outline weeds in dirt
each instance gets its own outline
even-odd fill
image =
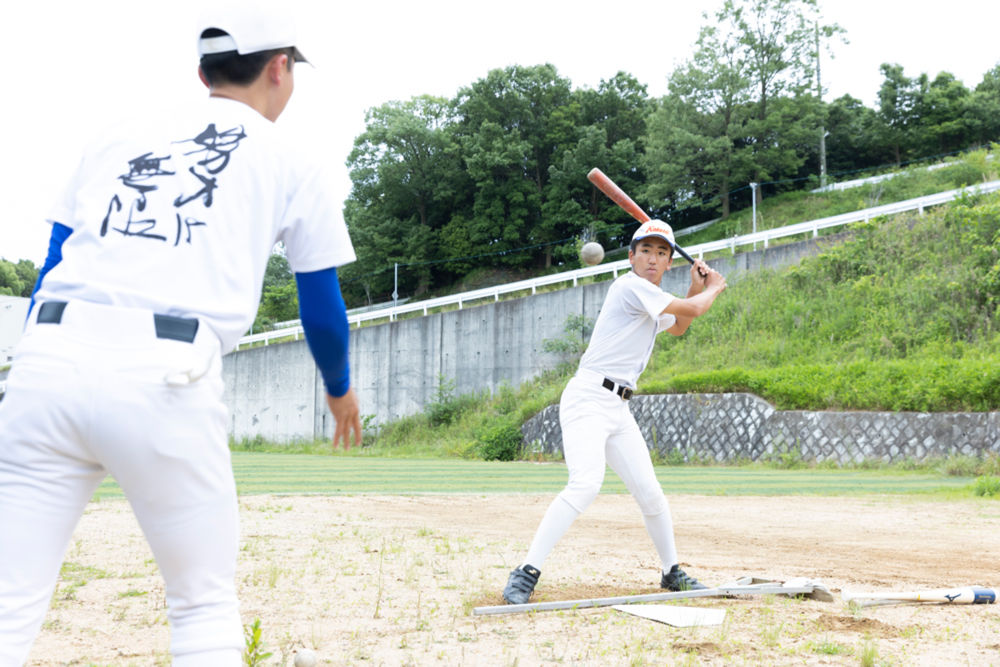
[[[472,616],[474,607],[484,605],[483,600],[488,600],[496,594],[494,590],[483,587],[475,591],[471,592],[463,597],[461,609],[463,616]],[[490,606],[496,602],[489,602]]]
[[[84,586],[92,580],[110,578],[111,574],[103,570],[94,567],[81,565],[77,563],[67,561],[63,563],[60,573],[61,580],[65,582],[65,586],[60,589],[59,600],[75,600],[77,590]]]
[[[878,650],[877,641],[867,636],[862,642],[859,648],[859,664],[863,667],[873,667],[877,664],[878,656]]]
[[[140,597],[148,594],[148,591],[144,591],[133,589],[128,589],[127,591],[118,594],[118,598]]]
[[[821,641],[815,642],[811,641],[807,643],[807,648],[813,653],[824,655],[844,655],[852,652],[850,648],[844,645],[826,638]]]
[[[271,652],[265,650],[265,643],[262,638],[261,621],[257,617],[252,624],[244,625],[245,648],[243,654],[243,660],[245,667],[259,667],[265,664],[265,661],[272,656]]]
[[[716,631],[716,639],[720,644],[724,644],[729,639],[733,622],[733,613],[727,613],[724,618],[722,623],[718,627]]]
[[[973,491],[974,495],[979,496],[992,497],[1000,495],[1000,478],[992,476],[981,476],[976,479],[973,486]]]
[[[763,615],[761,630],[761,640],[765,646],[776,648],[780,646],[784,628],[784,622],[774,623],[773,610],[766,609],[767,613]]]

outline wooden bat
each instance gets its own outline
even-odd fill
[[[588,179],[600,190],[621,208],[635,219],[643,223],[650,221],[650,216],[616,184],[598,168],[593,168],[587,175]],[[672,247],[685,259],[693,264],[694,260],[688,253],[675,243],[671,243]]]
[[[853,603],[859,606],[867,606],[911,602],[929,602],[959,604],[992,604],[996,602],[997,590],[975,586],[898,592],[854,593],[842,592],[842,597],[845,603]]]

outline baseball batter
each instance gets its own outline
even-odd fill
[[[234,578],[238,541],[238,508],[227,443],[227,413],[222,401],[221,354],[232,349],[255,315],[267,260],[275,244],[283,241],[299,290],[303,327],[328,391],[327,401],[336,421],[334,446],[361,442],[358,402],[349,382],[347,320],[335,268],[356,258],[338,204],[331,195],[326,165],[296,148],[275,124],[293,92],[293,64],[304,61],[283,4],[245,1],[207,11],[198,29],[199,74],[210,95],[194,108],[170,109],[166,99],[144,100],[140,117],[103,137],[87,150],[70,185],[51,213],[52,238],[0,411],[0,667],[21,666],[42,623],[72,531],[101,480],[110,473],[122,487],[146,536],[164,580],[174,666],[239,666],[244,642]]]
[[[633,270],[616,279],[610,287],[578,369],[562,394],[559,414],[569,481],[546,511],[522,564],[511,572],[502,596],[509,604],[526,604],[536,585],[546,558],[577,516],[591,504],[599,492],[607,464],[619,475],[641,508],[644,521],[662,562],[661,587],[675,591],[705,587],[679,567],[669,506],[657,480],[646,444],[627,403],[651,354],[657,333],[665,330],[674,335],[683,335],[695,317],[705,314],[726,286],[725,278],[698,259],[691,268],[691,285],[686,298],[677,298],[659,288],[663,273],[672,266],[673,234],[668,224],[655,220],[643,224],[633,236],[628,256]]]

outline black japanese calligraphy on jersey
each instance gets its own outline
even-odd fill
[[[240,141],[246,137],[244,128],[240,126],[219,132],[214,124],[209,124],[206,129],[193,138],[176,143],[185,144],[190,142],[199,147],[185,152],[185,156],[204,154],[200,160],[188,170],[197,180],[201,188],[191,194],[180,194],[174,201],[174,206],[179,208],[197,199],[201,198],[205,207],[211,207],[213,202],[213,193],[218,186],[216,177],[228,166],[231,154],[238,148]]]
[[[125,236],[134,236],[166,241],[167,237],[163,235],[150,233],[156,226],[155,218],[135,219],[134,212],[143,210],[145,202],[137,199],[131,202],[125,222],[123,227],[112,228]],[[121,212],[123,205],[118,196],[114,195],[109,205],[107,214],[102,222],[101,233],[102,237],[106,234],[111,214]]]
[[[216,187],[217,179],[210,176],[203,176],[196,171],[195,167],[191,167],[188,171],[198,179],[202,184],[202,189],[189,196],[180,195],[174,200],[173,205],[178,208],[200,197],[205,197],[203,202],[206,207],[211,207],[213,200],[212,194]]]
[[[159,221],[153,217],[144,218],[136,214],[146,209],[148,197],[165,185],[163,179],[176,176],[178,172],[168,170],[169,163],[174,159],[172,155],[154,157],[150,151],[128,161],[128,172],[117,177],[121,182],[137,194],[126,202],[117,193],[111,196],[99,235],[105,236],[110,228],[126,236],[168,241],[166,233],[156,233]],[[195,201],[200,201],[205,208],[210,208],[214,201],[214,193],[219,188],[217,176],[229,165],[232,154],[246,136],[243,126],[239,126],[219,132],[213,122],[193,138],[172,142],[176,144],[193,144],[197,147],[183,153],[182,157],[193,156],[201,157],[186,171],[194,177],[195,188],[176,195],[172,202],[174,209],[180,209]],[[185,243],[192,244],[192,228],[208,226],[208,222],[177,212],[173,246],[179,245],[183,235]],[[177,159],[188,165],[187,160]]]
[[[209,174],[219,174],[228,164],[231,153],[239,146],[239,142],[247,137],[242,126],[224,131],[220,133],[216,129],[215,124],[209,124],[205,130],[195,137],[185,141],[194,143],[201,147],[184,154],[191,155],[204,152],[206,156],[196,164],[204,167]]]
[[[186,230],[186,235],[185,242],[191,245],[191,228],[199,226],[207,226],[207,223],[190,217],[182,218],[180,214],[176,214],[177,230],[174,246],[177,246],[180,242],[182,230]]]
[[[146,203],[146,193],[157,190],[157,186],[150,182],[156,177],[173,175],[175,172],[163,170],[160,164],[170,159],[169,155],[162,157],[150,157],[153,152],[148,152],[129,161],[129,172],[118,177],[126,186],[135,190],[139,193],[138,206],[139,211],[144,210]]]

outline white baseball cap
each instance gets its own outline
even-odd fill
[[[204,10],[199,20],[197,32],[199,57],[235,51],[241,55],[289,47],[294,48],[294,61],[299,62],[308,62],[297,47],[295,24],[286,6],[277,2],[262,3],[257,0],[242,0],[238,2],[215,2]],[[215,37],[201,37],[205,31],[214,28],[228,34]]]
[[[653,236],[661,238],[668,242],[672,248],[675,245],[673,232],[669,224],[659,220],[649,220],[641,225],[633,235],[632,240],[634,242]]]

